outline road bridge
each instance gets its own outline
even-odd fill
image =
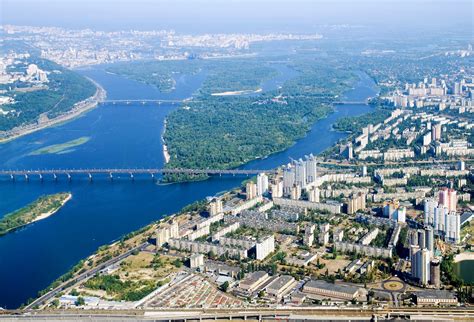
[[[102,175],[109,176],[111,180],[116,175],[129,175],[131,179],[134,179],[135,175],[149,175],[152,179],[157,174],[177,174],[200,175],[248,175],[255,175],[261,173],[270,173],[276,170],[236,169],[230,169],[226,170],[216,169],[206,169],[162,168],[87,168],[85,169],[39,169],[35,170],[19,169],[14,169],[0,170],[0,176],[7,176],[14,181],[19,176],[24,177],[27,182],[32,177],[36,177],[42,180],[47,176],[57,180],[59,176],[67,177],[68,180],[71,180],[73,175],[82,175],[88,177],[90,181],[96,175]]]
[[[335,105],[364,105],[368,104],[368,100],[362,100],[360,101],[338,101],[332,103]]]
[[[110,104],[114,105],[119,104],[128,104],[126,105],[135,104],[140,104],[144,105],[149,104],[179,104],[184,102],[188,100],[170,99],[114,99],[107,99],[109,100],[104,100],[99,103],[103,105],[106,104]]]

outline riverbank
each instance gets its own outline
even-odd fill
[[[474,252],[462,252],[464,253],[457,254],[454,258],[454,262],[456,263],[467,260],[474,260]]]
[[[61,209],[72,197],[72,193],[60,193],[41,197],[35,201],[28,205],[18,210],[6,215],[0,219],[0,236],[3,235],[27,225],[49,217]]]
[[[99,84],[92,79],[88,78],[96,87],[96,92],[93,96],[75,104],[73,108],[65,113],[58,116],[52,119],[36,124],[31,124],[16,128],[6,132],[3,137],[0,138],[0,144],[5,143],[34,132],[69,121],[76,118],[85,113],[93,109],[98,106],[99,102],[103,101],[107,94],[106,90]]]
[[[41,220],[45,219],[54,214],[62,208],[68,201],[72,199],[72,194],[70,193],[68,193],[66,198],[61,201],[60,206],[47,212],[41,214],[34,219],[31,223]]]
[[[255,90],[247,90],[233,91],[229,91],[216,93],[212,93],[211,96],[233,96],[242,95],[259,93],[263,91],[263,89],[261,88],[259,88]]]
[[[0,238],[0,253],[9,260],[9,265],[0,265],[0,286],[12,291],[0,295],[0,306],[7,308],[16,308],[30,297],[35,297],[38,291],[47,287],[54,278],[68,271],[75,263],[95,252],[99,246],[107,244],[160,219],[165,215],[176,213],[182,208],[189,204],[240,186],[245,177],[221,176],[212,177],[207,180],[173,185],[155,184],[150,180],[95,180],[91,183],[84,177],[77,176],[71,182],[59,176],[55,184],[43,183],[31,176],[28,185],[20,177],[14,183],[6,178],[0,185],[0,212],[5,213],[22,206],[42,195],[71,190],[74,200],[63,207],[58,215]],[[89,167],[106,168],[137,167],[150,168],[163,166],[162,142],[159,137],[167,114],[177,107],[171,104],[161,104],[158,109],[124,104],[105,105],[61,126],[53,127],[24,137],[1,146],[0,162],[9,168],[35,169],[39,167],[68,169]],[[339,141],[345,134],[330,130],[332,124],[342,117],[359,115],[372,110],[367,106],[347,106],[339,106],[333,113],[315,123],[309,133],[285,150],[261,159],[255,159],[241,168],[254,169],[270,169],[311,153],[316,154]],[[181,99],[191,96],[199,87],[206,72],[185,80],[172,96],[161,93],[153,87],[114,76],[101,71],[87,73],[105,88],[110,99]],[[59,144],[75,139],[94,135],[94,139],[89,141],[86,148],[78,149],[59,158],[46,154],[27,156],[31,152],[41,147]],[[17,267],[22,267],[21,283],[18,283],[19,275]]]

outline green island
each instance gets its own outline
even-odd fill
[[[71,193],[65,192],[42,196],[33,202],[22,208],[6,215],[0,219],[0,236],[31,223],[48,217],[56,212],[70,200],[72,196]]]
[[[162,92],[171,92],[175,87],[175,79],[178,75],[189,74],[194,74],[200,71],[200,66],[193,61],[165,61],[161,62],[151,61],[144,61],[140,62],[136,62],[132,64],[128,63],[118,63],[106,68],[107,72],[120,75],[155,87]]]
[[[70,141],[59,144],[52,145],[41,148],[29,153],[29,155],[33,155],[54,154],[63,154],[68,153],[73,151],[72,147],[73,148],[79,146],[86,143],[90,140],[90,137],[88,137],[84,136]]]
[[[348,88],[357,79],[351,72],[336,68],[330,64],[323,64],[312,59],[303,59],[289,66],[298,72],[298,76],[285,82],[281,88],[263,93],[257,96],[219,96],[205,95],[216,91],[210,89],[217,83],[227,84],[224,80],[218,81],[209,76],[204,83],[200,94],[185,106],[170,113],[167,118],[167,126],[163,138],[166,143],[170,159],[166,166],[170,168],[234,168],[258,158],[262,158],[285,149],[292,145],[298,139],[302,138],[316,121],[327,116],[332,110],[333,98]],[[203,176],[167,175],[164,180],[171,182],[203,179]],[[239,81],[240,73],[232,74],[232,68],[225,74],[216,74],[219,80],[225,76],[235,82]],[[261,66],[255,74],[247,70],[247,75],[255,75],[261,80]],[[245,84],[251,83],[244,78]],[[236,88],[246,88],[246,85]],[[225,90],[219,86],[219,91]]]
[[[234,168],[257,158],[261,158],[288,148],[298,139],[302,138],[315,122],[332,112],[332,103],[336,97],[352,86],[359,77],[349,68],[341,68],[340,60],[324,57],[301,55],[288,60],[286,56],[270,60],[265,58],[218,60],[190,60],[178,62],[153,61],[115,65],[108,68],[109,72],[116,73],[134,80],[156,86],[161,91],[170,89],[165,80],[171,78],[175,74],[203,72],[206,77],[200,89],[194,94],[193,99],[180,108],[171,112],[166,119],[166,132],[162,135],[170,157],[166,167],[171,168]],[[280,64],[295,70],[296,76],[287,80],[280,88],[253,95],[246,94],[258,92],[264,82],[281,74],[276,64]],[[168,175],[164,177],[165,182],[201,180],[207,176]]]

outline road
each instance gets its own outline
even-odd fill
[[[29,310],[35,307],[41,305],[53,297],[60,292],[67,288],[72,284],[85,280],[93,276],[101,270],[111,265],[115,264],[124,259],[130,255],[135,251],[140,251],[147,247],[150,243],[146,242],[134,248],[133,248],[126,252],[103,263],[96,267],[86,271],[87,272],[82,273],[74,278],[66,281],[47,293],[36,299],[25,307],[24,310]]]

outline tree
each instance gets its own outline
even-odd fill
[[[182,267],[183,264],[181,260],[179,259],[177,259],[173,261],[173,265],[178,268]]]
[[[227,292],[227,291],[229,287],[229,283],[230,282],[226,281],[220,286],[220,288],[223,292]]]
[[[75,304],[77,306],[81,306],[85,305],[85,301],[83,297],[79,296],[76,301]]]

